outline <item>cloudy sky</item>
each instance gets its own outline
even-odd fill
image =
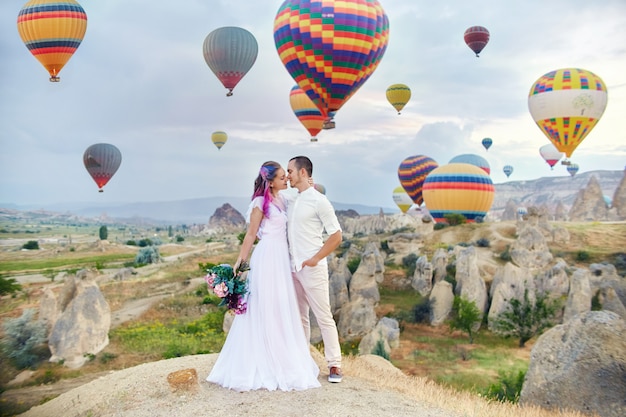
[[[515,170],[509,180],[569,175],[560,164],[552,172],[537,151],[547,140],[529,115],[527,98],[530,87],[542,75],[558,68],[577,67],[592,71],[604,79],[610,96],[603,118],[572,156],[582,172],[601,169],[622,170],[626,163],[626,2],[622,0],[587,1],[581,0],[471,1],[380,0],[390,20],[390,39],[386,53],[373,75],[336,115],[336,129],[321,132],[315,144],[290,110],[288,95],[294,82],[278,58],[273,39],[273,22],[281,0],[236,1],[228,0],[80,0],[88,16],[87,33],[80,47],[60,74],[61,83],[49,83],[47,73],[23,45],[16,28],[16,19],[24,0],[1,0],[0,5],[0,53],[4,62],[0,85],[0,204],[45,205],[70,201],[112,203],[162,201],[218,196],[249,196],[260,164],[273,159],[285,165],[290,157],[304,153],[314,161],[314,179],[325,186],[330,200],[393,208],[392,191],[398,184],[397,167],[404,158],[418,154],[428,155],[442,165],[461,153],[475,153],[489,159],[494,184],[508,181],[501,168],[509,163]],[[230,97],[203,60],[202,45],[207,33],[221,26],[240,26],[252,32],[260,45],[257,61]],[[123,154],[122,166],[101,194],[85,169],[81,157],[89,145],[102,142],[114,144]],[[477,59],[462,39],[466,27],[484,25],[491,33],[491,41]],[[399,117],[385,98],[385,88],[394,83],[405,83],[412,89],[412,98]],[[212,131],[225,130],[230,138],[219,152],[210,140]],[[484,137],[492,137],[494,143],[487,153],[480,143]]]

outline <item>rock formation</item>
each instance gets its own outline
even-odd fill
[[[617,220],[626,220],[626,168],[624,171],[624,176],[615,191],[612,201],[612,205],[611,209],[614,213]]]
[[[438,326],[444,324],[449,317],[452,310],[454,299],[452,284],[443,280],[442,281],[436,282],[429,296],[430,312],[430,324],[433,326]]]
[[[586,187],[580,190],[569,213],[569,217],[570,221],[592,221],[607,220],[608,208],[605,202],[602,190],[596,176],[591,176],[591,177]]]
[[[554,410],[570,409],[586,413],[596,413],[603,417],[624,417],[626,413],[626,322],[614,313],[605,311],[590,311],[576,316],[564,324],[556,326],[540,336],[532,349],[529,367],[523,385],[519,401],[521,405],[535,405]]]
[[[229,204],[225,202],[225,204],[217,208],[214,213],[210,218],[208,223],[208,227],[213,230],[222,232],[227,231],[232,231],[238,229],[245,229],[246,220],[242,214],[240,213]]]
[[[422,256],[417,259],[416,264],[415,270],[412,278],[411,283],[412,288],[419,292],[423,296],[428,296],[432,290],[433,272],[433,265],[428,261],[426,256]]]
[[[379,320],[374,329],[362,338],[359,344],[359,354],[361,355],[373,353],[379,341],[382,341],[384,351],[388,354],[390,354],[392,348],[398,348],[400,343],[399,338],[400,332],[398,320],[388,317],[384,317]]]

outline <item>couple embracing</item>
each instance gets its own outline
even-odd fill
[[[337,248],[342,239],[342,232],[331,202],[311,185],[313,167],[310,158],[298,156],[289,160],[287,172],[276,162],[271,161],[263,164],[255,181],[253,197],[247,215],[248,228],[234,269],[246,261],[257,238],[258,242],[250,258],[248,307],[246,312],[235,317],[222,350],[207,380],[237,391],[262,389],[290,391],[319,387],[319,368],[311,356],[309,348],[310,334],[309,310],[313,312],[322,334],[330,382],[342,382],[341,353],[337,329],[330,307],[327,256]],[[298,190],[297,194],[281,193],[288,185]],[[329,236],[325,242],[322,237],[324,229]]]

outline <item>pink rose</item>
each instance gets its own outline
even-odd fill
[[[213,289],[214,292],[218,297],[223,298],[228,294],[228,288],[226,284],[222,282],[215,286]]]
[[[207,283],[209,287],[213,288],[215,282],[216,274],[213,273],[211,274],[206,275],[205,280]]]

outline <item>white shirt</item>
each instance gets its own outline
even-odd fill
[[[317,191],[314,187],[310,187],[301,193],[291,195],[286,193],[282,194],[288,202],[287,212],[288,218],[287,227],[290,257],[293,271],[298,271],[302,269],[302,263],[316,254],[323,245],[323,231],[325,230],[328,235],[332,235],[341,229],[333,207],[326,196]],[[320,260],[320,264],[327,264],[327,259]]]

